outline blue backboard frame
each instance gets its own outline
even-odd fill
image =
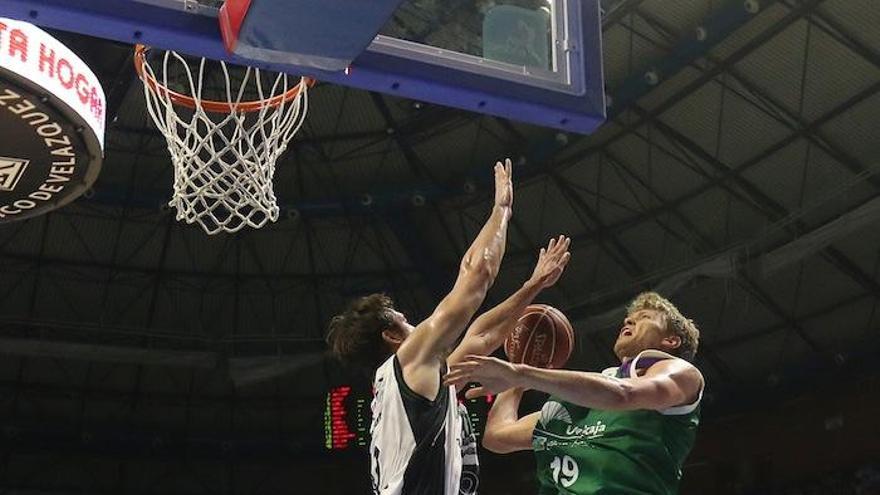
[[[602,58],[600,9],[599,0],[556,0],[565,4],[565,51],[568,63],[567,80],[543,87],[531,81],[500,76],[477,64],[470,66],[467,57],[449,57],[436,50],[437,58],[427,57],[420,47],[406,41],[380,38],[355,60],[347,72],[332,72],[306,67],[250,62],[227,53],[220,36],[217,19],[202,12],[189,12],[128,0],[0,0],[0,16],[23,20],[46,27],[129,43],[138,43],[234,63],[311,76],[322,81],[443,105],[579,133],[590,133],[603,123],[606,115]],[[436,63],[444,58],[444,66]]]

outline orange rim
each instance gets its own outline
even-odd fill
[[[194,109],[200,107],[209,112],[218,113],[230,113],[234,111],[247,112],[255,112],[267,107],[276,107],[293,100],[299,96],[304,82],[310,88],[317,82],[313,78],[304,77],[293,87],[284,93],[267,99],[243,102],[235,104],[227,102],[212,100],[202,100],[197,104],[195,98],[171,90],[161,84],[144,69],[146,62],[146,52],[151,48],[138,44],[135,48],[134,62],[136,71],[139,77],[153,92],[163,96],[167,96],[174,104]]]

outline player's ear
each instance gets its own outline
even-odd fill
[[[398,327],[396,325],[387,328],[383,330],[381,334],[382,338],[388,345],[393,346],[397,346],[401,345],[405,337]]]
[[[673,333],[674,334],[670,334],[663,338],[662,342],[662,346],[666,349],[670,350],[674,350],[678,348],[682,345],[682,340],[680,336]]]

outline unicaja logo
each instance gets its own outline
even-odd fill
[[[599,421],[595,424],[584,428],[574,425],[567,426],[566,435],[575,435],[591,439],[601,437],[606,429],[606,425]]]
[[[29,160],[5,157],[0,157],[0,191],[14,191],[26,168],[29,163]]]

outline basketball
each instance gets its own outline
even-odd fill
[[[518,320],[515,328],[505,341],[504,350],[510,362],[527,364],[533,366],[543,368],[560,368],[565,365],[571,354],[574,344],[574,335],[572,326],[566,316],[556,308],[542,304],[535,304],[527,307]]]

